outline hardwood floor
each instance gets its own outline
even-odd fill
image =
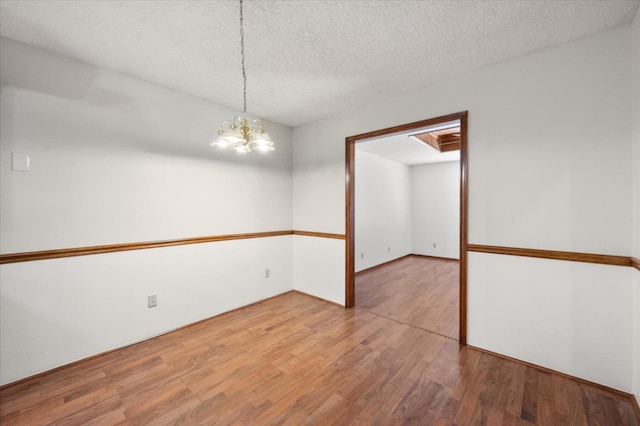
[[[166,424],[247,425],[303,424],[318,425],[383,425],[406,424],[445,425],[640,425],[629,398],[624,395],[461,346],[454,340],[359,309],[350,310],[295,292],[291,292],[141,343],[72,365],[0,390],[0,423],[4,425]]]
[[[356,274],[356,307],[392,319],[454,339],[459,339],[459,261],[411,255],[383,265]]]

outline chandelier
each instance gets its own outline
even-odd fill
[[[244,155],[252,151],[267,152],[275,150],[275,146],[269,135],[264,131],[263,126],[260,120],[254,120],[250,121],[246,118],[247,94],[247,81],[245,67],[243,16],[243,0],[239,0],[240,8],[239,16],[240,20],[241,62],[243,81],[243,111],[242,116],[235,116],[232,121],[227,120],[222,123],[217,138],[209,145],[222,149],[228,149]]]

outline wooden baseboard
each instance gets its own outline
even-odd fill
[[[57,367],[2,385],[0,385],[0,391],[20,384],[30,380],[36,379],[83,362],[96,359],[137,344],[181,330],[198,325],[211,319],[232,313],[267,301],[291,293],[296,293],[322,301],[343,308],[344,306],[334,302],[297,290],[288,290],[288,291],[235,308],[179,327],[139,341],[119,347],[108,350],[94,355],[79,359]]]
[[[640,423],[640,406],[636,397],[632,395],[631,397],[632,399],[632,404],[636,413],[637,418],[639,423]]]
[[[406,258],[407,257],[411,256],[411,254],[407,254],[398,258],[390,260],[385,262],[362,270],[355,273],[356,277],[360,274],[381,268],[388,265]]]
[[[417,254],[413,253],[408,256],[413,256],[427,258],[436,260],[451,261],[459,262],[460,260],[455,258],[451,258],[443,257],[429,255]]]
[[[345,307],[346,306],[340,304],[314,295],[298,290],[292,290],[291,292],[300,294],[309,297],[313,298],[320,301],[334,305],[344,309]]]
[[[411,253],[395,259],[373,266],[362,270],[355,273],[356,276],[363,273],[367,272],[386,266],[390,264],[412,256],[419,257],[427,258],[437,260],[448,261],[452,261],[459,262],[459,259],[448,258],[442,257],[432,256],[419,254],[415,254]]]
[[[99,358],[120,350],[130,347],[148,340],[153,339],[181,330],[192,327],[217,317],[225,315],[278,297],[291,293],[296,292],[295,290],[288,290],[288,291],[263,299],[217,314],[211,316],[179,327],[139,341],[118,347],[67,363],[57,367],[8,383],[0,385],[0,390],[16,386],[27,381],[36,379],[83,362],[85,362]],[[297,292],[303,294],[305,293]]]
[[[588,385],[610,393],[614,393],[622,397],[629,399],[635,410],[640,423],[640,408],[634,395],[629,393],[594,382],[541,366],[498,353],[488,350],[470,345],[466,346],[470,348],[502,359],[507,360],[548,373],[553,374]]]

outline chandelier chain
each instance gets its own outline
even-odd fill
[[[243,0],[240,0],[240,12],[239,16],[240,20],[241,56],[241,60],[243,80],[243,114],[246,114],[247,104],[247,81],[245,67],[244,39],[244,33],[243,22],[244,18],[243,11]]]
[[[274,143],[269,135],[265,132],[260,120],[256,119],[251,121],[247,119],[246,115],[247,107],[247,80],[245,67],[244,28],[243,0],[239,0],[240,39],[241,51],[241,62],[243,82],[243,114],[240,116],[235,116],[233,120],[227,120],[222,123],[221,128],[218,132],[218,137],[209,145],[222,149],[229,149],[243,155],[253,151],[263,152],[264,153],[274,151],[275,149]]]

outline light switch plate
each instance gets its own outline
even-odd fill
[[[20,153],[12,153],[12,171],[30,171],[30,160],[29,155]]]
[[[148,297],[148,308],[156,307],[158,303],[157,298],[157,294],[149,294]]]

